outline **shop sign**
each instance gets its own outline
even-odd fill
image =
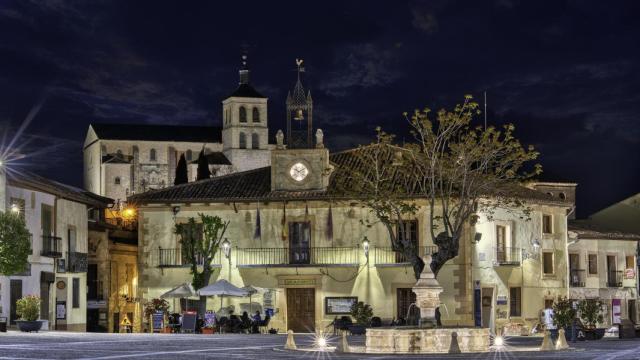
[[[634,279],[635,277],[635,270],[631,268],[629,268],[625,270],[625,279]]]
[[[316,280],[314,279],[280,279],[280,285],[289,286],[315,286],[316,284]]]

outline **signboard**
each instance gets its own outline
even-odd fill
[[[204,326],[208,328],[213,328],[216,324],[216,314],[212,311],[208,311],[205,313],[204,320]]]
[[[625,270],[625,279],[634,279],[635,277],[635,270],[631,268]]]
[[[505,295],[498,295],[496,301],[497,305],[507,305],[508,303],[507,296]]]
[[[619,299],[612,299],[612,324],[620,324],[621,322],[621,300]]]
[[[65,273],[66,271],[66,266],[65,259],[57,259],[57,272],[60,273]]]
[[[164,314],[161,312],[157,312],[153,314],[152,315],[152,324],[153,332],[162,332],[163,327],[164,329],[164,323],[163,325],[164,319]]]
[[[57,301],[56,304],[56,319],[61,320],[67,319],[66,318],[66,301]]]
[[[325,314],[330,315],[346,314],[350,314],[352,305],[358,301],[358,297],[325,297]]]
[[[280,285],[291,286],[312,286],[316,285],[316,280],[314,279],[280,279],[279,281]]]
[[[273,308],[274,306],[273,301],[275,291],[270,289],[271,290],[267,290],[263,295],[263,308]]]

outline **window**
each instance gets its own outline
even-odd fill
[[[502,225],[496,225],[496,256],[498,262],[505,262],[507,259],[506,234],[506,227]]]
[[[635,257],[631,255],[627,255],[626,258],[626,269],[635,269]]]
[[[588,257],[588,270],[589,274],[593,275],[598,273],[597,254],[589,254]]]
[[[76,231],[75,227],[69,227],[68,230],[68,251],[71,252],[76,252],[77,241],[76,240]]]
[[[543,254],[543,273],[547,275],[549,274],[553,274],[554,272],[553,259],[553,252],[549,251],[544,251]]]
[[[542,219],[543,223],[542,225],[543,227],[543,233],[546,234],[551,234],[552,232],[552,217],[551,215],[547,215],[545,214]]]
[[[259,136],[257,133],[253,133],[252,136],[252,141],[251,139],[252,144],[251,144],[252,149],[259,149]]]
[[[72,307],[75,308],[79,308],[80,306],[80,279],[78,278],[73,278],[72,281]]]
[[[154,149],[150,149],[150,156],[149,154],[150,161],[154,161],[155,163],[156,159],[156,150]]]
[[[41,204],[41,227],[43,236],[53,236],[53,207],[49,205],[45,204]]]
[[[560,194],[559,192],[559,197],[561,200],[565,200],[566,198],[566,194],[562,192]]]
[[[247,121],[247,115],[246,108],[243,106],[242,105],[239,109],[239,122],[244,123],[248,122]]]
[[[310,243],[311,231],[310,222],[289,222],[289,255],[291,264],[310,264]]]
[[[246,134],[242,132],[239,135],[239,148],[241,149],[245,149],[247,148],[246,139]]]
[[[187,161],[191,161],[193,158],[193,154],[192,150],[187,150],[185,156]]]
[[[114,182],[115,185],[120,185],[121,183],[121,178],[119,177],[115,177]]]
[[[513,287],[511,288],[510,289],[510,317],[517,317],[521,316],[521,288],[519,287]]]
[[[252,121],[255,123],[260,122],[260,113],[257,107],[254,107],[252,111]]]

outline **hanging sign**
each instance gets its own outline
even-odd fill
[[[57,301],[56,304],[56,319],[61,320],[67,319],[66,318],[66,301]]]

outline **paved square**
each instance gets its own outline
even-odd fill
[[[10,332],[0,334],[0,359],[205,359],[392,359],[561,359],[640,359],[640,340],[628,340],[606,339],[599,341],[571,344],[575,348],[567,351],[542,353],[533,350],[540,344],[541,338],[512,338],[507,340],[508,345],[505,350],[481,354],[439,355],[387,355],[343,354],[293,351],[286,351],[282,348],[287,337],[283,335],[200,335],[144,334],[105,334],[50,332],[35,334]],[[313,341],[312,335],[299,334],[295,336],[298,347],[309,347]],[[364,340],[363,336],[353,336],[348,339],[351,345],[363,345]]]

